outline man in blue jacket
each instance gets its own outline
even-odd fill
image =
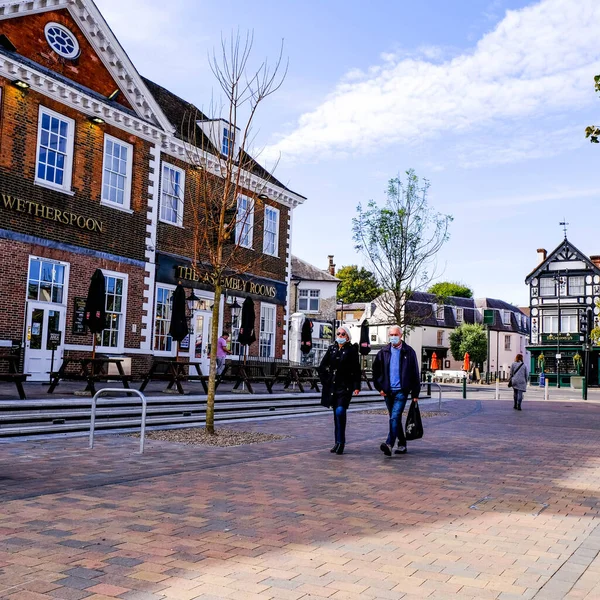
[[[381,444],[380,449],[387,456],[391,456],[396,440],[398,440],[398,447],[395,454],[403,454],[407,452],[405,435],[401,420],[406,401],[410,398],[417,403],[420,391],[420,379],[418,363],[415,351],[407,344],[402,342],[402,333],[399,326],[392,326],[388,333],[390,343],[379,351],[374,360],[372,368],[374,386],[384,398],[390,416],[389,423],[389,432],[386,442]]]

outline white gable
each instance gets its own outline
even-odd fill
[[[119,85],[120,89],[140,118],[150,121],[168,133],[173,133],[174,129],[146,87],[137,71],[92,0],[0,0],[0,20],[67,8],[70,13],[105,66]]]

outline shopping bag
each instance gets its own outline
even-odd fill
[[[423,428],[418,402],[412,401],[407,416],[405,428],[405,435],[407,440],[415,440],[423,437]]]

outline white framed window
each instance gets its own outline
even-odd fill
[[[508,335],[505,335],[504,340],[504,350],[506,351],[510,351],[511,349],[511,342],[512,336]]]
[[[510,325],[511,323],[511,312],[507,310],[503,310],[502,313],[503,324],[506,325]]]
[[[273,256],[278,256],[278,248],[279,214],[279,210],[270,206],[265,206],[264,219],[263,249],[263,253]]]
[[[260,324],[259,351],[259,356],[263,358],[274,358],[275,354],[275,333],[276,329],[275,325],[276,317],[276,305],[261,303]]]
[[[161,187],[161,197],[160,220],[167,223],[183,226],[184,191],[185,187],[185,172],[181,169],[164,161],[162,164]]]
[[[578,315],[576,310],[561,310],[561,333],[575,333],[579,332],[579,322]]]
[[[436,316],[437,320],[442,320],[442,322],[445,318],[445,309],[443,305],[442,306],[438,306],[436,309]]]
[[[252,201],[248,196],[239,195],[237,201],[236,234],[236,243],[241,246],[252,249],[253,244],[254,207]]]
[[[228,157],[233,150],[235,146],[235,130],[229,126],[223,128],[222,150],[222,154]]]
[[[540,296],[550,297],[551,296],[556,296],[556,284],[555,280],[551,277],[545,277],[540,279]]]
[[[437,333],[437,345],[439,346],[443,346],[444,344],[444,331],[440,330],[438,330]]]
[[[65,291],[67,282],[68,272],[68,263],[60,263],[52,260],[34,257],[30,257],[28,277],[27,296],[28,300],[61,304],[65,304],[66,300],[66,295]]]
[[[133,146],[109,135],[105,133],[104,140],[104,149],[103,172],[101,200],[105,203],[126,209],[130,209]]]
[[[456,319],[459,323],[464,321],[464,309],[462,308],[457,308],[456,311]]]
[[[35,182],[42,185],[69,192],[71,188],[72,174],[74,131],[74,121],[71,119],[44,107],[40,106],[39,110],[37,152]]]
[[[241,315],[243,299],[238,299],[238,308],[231,308],[231,349],[232,356],[238,357],[243,354],[241,345],[238,340],[241,323]]]
[[[107,327],[98,335],[97,339],[100,347],[107,349],[122,349],[124,345],[127,292],[128,282],[128,275],[121,273],[102,270],[105,276],[106,296],[106,302],[105,306]]]
[[[558,333],[558,315],[557,311],[544,311],[542,318],[542,333]]]
[[[307,312],[314,313],[319,312],[320,306],[320,290],[314,290],[302,289],[298,291],[298,310],[303,312]]]
[[[156,291],[155,320],[154,350],[160,352],[171,352],[173,347],[172,339],[169,332],[171,318],[172,300],[174,288],[170,287],[157,287]]]
[[[580,296],[584,295],[585,291],[585,280],[583,276],[572,276],[568,278],[568,292],[569,296]]]

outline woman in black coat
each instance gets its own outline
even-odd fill
[[[349,328],[342,326],[337,329],[335,342],[327,351],[318,369],[323,389],[322,393],[321,404],[329,408],[333,408],[335,429],[335,443],[330,451],[339,455],[343,454],[345,445],[346,414],[353,394],[358,396],[361,385],[361,372],[357,345],[351,343]]]

